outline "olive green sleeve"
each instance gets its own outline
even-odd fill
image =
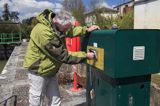
[[[86,35],[87,33],[87,27],[86,26],[82,27],[83,26],[76,26],[78,27],[73,27],[69,29],[66,33],[66,36],[71,37],[73,37],[82,35]]]
[[[72,53],[74,52],[70,53],[72,52],[69,53],[65,48],[61,42],[61,41],[57,39],[56,41],[55,39],[51,41],[45,46],[45,48],[49,53],[49,54],[55,58],[59,61],[67,64],[77,64],[83,62],[85,59],[86,61],[86,53],[84,52],[76,52]]]
[[[52,59],[57,61],[60,62],[66,63],[69,64],[76,64],[82,62],[86,59],[86,53],[84,52],[80,52],[75,55],[74,53],[74,56],[72,52],[71,55],[66,49],[63,44],[61,40],[59,39],[61,38],[56,37],[55,33],[49,29],[47,28],[41,28],[41,30],[38,29],[34,30],[34,32],[31,37],[31,38],[37,47],[45,54]]]

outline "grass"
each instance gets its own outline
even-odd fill
[[[0,74],[3,69],[7,61],[5,60],[0,60]]]

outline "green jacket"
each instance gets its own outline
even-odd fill
[[[86,59],[86,53],[84,52],[68,52],[65,46],[64,37],[62,38],[58,35],[52,26],[51,17],[51,15],[49,15],[53,12],[50,10],[45,10],[36,17],[39,22],[33,29],[30,36],[30,40],[28,45],[23,66],[29,70],[35,71],[37,73],[42,76],[54,76],[57,72],[59,69],[62,63],[73,64],[81,63],[82,62]],[[71,28],[67,33],[67,35],[71,36],[84,35],[86,34],[86,27],[84,27],[78,26],[80,27]]]

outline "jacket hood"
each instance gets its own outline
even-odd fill
[[[36,16],[38,17],[36,17],[39,22],[49,27],[53,26],[52,25],[52,20],[55,16],[56,15],[52,10],[46,9],[41,13]]]

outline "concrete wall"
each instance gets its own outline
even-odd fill
[[[137,29],[160,29],[160,0],[135,0],[134,15],[134,28]]]
[[[3,104],[6,103],[1,101],[7,100],[8,98],[7,104],[6,106],[13,106],[15,98],[14,100],[14,98],[10,98],[12,96],[15,95],[17,96],[17,105],[15,106],[28,106],[28,90],[29,86],[28,82],[29,82],[28,78],[27,73],[23,67],[23,63],[26,49],[27,47],[27,43],[23,43],[19,46],[16,46],[13,51],[2,72],[0,75],[0,101],[0,106],[4,106]]]

